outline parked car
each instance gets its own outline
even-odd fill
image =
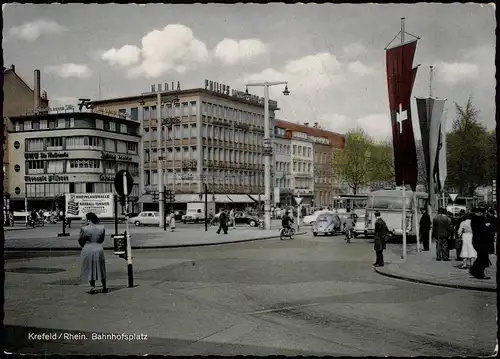
[[[336,215],[332,213],[328,213],[324,214],[320,214],[312,224],[311,223],[313,236],[317,236],[318,234],[333,235],[337,232],[340,225],[340,218]]]
[[[365,233],[365,216],[358,216],[357,220],[354,227],[354,237],[356,238],[360,235]]]
[[[235,212],[235,224],[244,224],[248,225],[252,227],[258,227],[262,219],[257,216],[244,212]],[[214,216],[214,221],[218,223],[220,214],[220,212]],[[228,215],[228,225],[232,225],[231,224],[229,217],[229,213]]]
[[[204,214],[201,209],[197,208],[188,208],[185,214],[181,216],[181,219],[182,223],[194,222],[195,223],[204,222],[205,218]]]
[[[183,215],[185,214],[185,212],[181,210],[177,210],[175,211],[174,212],[174,216],[176,221],[181,220]]]
[[[312,214],[308,216],[305,216],[302,220],[302,225],[310,225],[317,220],[318,216],[322,215],[323,214],[335,214],[331,211],[325,210],[321,211],[317,211]]]
[[[160,216],[159,212],[149,211],[143,211],[145,212],[140,212],[138,216],[130,218],[129,219],[129,223],[133,223],[136,226],[141,226],[154,225],[159,226],[160,224]]]

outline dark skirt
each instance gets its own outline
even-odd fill
[[[106,279],[106,273],[104,252],[102,244],[96,243],[87,243],[82,249],[80,258],[81,264],[81,271],[80,276],[82,281],[93,281]]]

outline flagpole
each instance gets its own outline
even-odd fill
[[[402,187],[403,185],[402,194],[402,202],[403,200],[402,209],[402,226],[403,244],[403,248],[402,259],[406,261],[407,249],[406,227],[406,192],[404,180],[404,171],[403,173],[403,180]],[[404,42],[404,34],[405,18],[401,18],[401,44],[405,43]],[[403,123],[401,123],[401,128],[403,125]]]

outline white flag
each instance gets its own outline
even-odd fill
[[[438,164],[439,172],[438,171],[440,186],[441,190],[444,190],[444,187],[447,175],[447,157],[446,138],[447,130],[446,132],[447,126],[447,111],[446,109],[441,119],[441,146],[439,154]]]

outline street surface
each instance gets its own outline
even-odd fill
[[[281,241],[277,239],[213,246],[141,250],[133,251],[135,288],[127,288],[126,262],[106,250],[108,278],[111,293],[91,295],[86,293],[89,286],[78,282],[79,266],[78,252],[6,252],[5,307],[6,351],[19,353],[100,354],[227,355],[247,355],[418,356],[472,356],[491,355],[495,346],[496,330],[496,297],[494,293],[452,289],[406,282],[382,276],[374,272],[372,265],[374,260],[373,245],[370,240],[358,239],[347,245],[342,237],[314,237],[309,233],[293,240]],[[106,340],[95,333],[137,334],[133,340]],[[48,335],[55,332],[55,338],[44,340],[33,333]],[[397,245],[388,244],[388,251],[397,250]]]

